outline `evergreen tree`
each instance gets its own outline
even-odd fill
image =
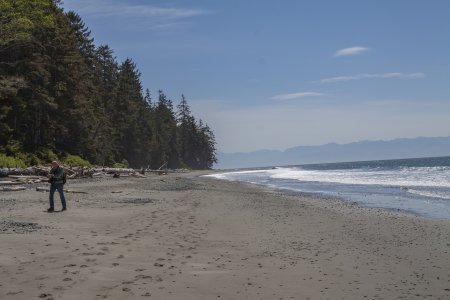
[[[114,109],[114,100],[116,97],[116,87],[118,82],[119,72],[119,67],[117,62],[110,47],[106,45],[102,45],[95,49],[94,68],[95,76],[94,81],[100,94],[100,102],[98,106],[103,110],[103,114],[102,118],[98,119],[96,139],[98,143],[103,146],[98,151],[96,161],[103,165],[112,165],[116,160],[121,161],[120,156],[117,152],[117,147],[114,140],[114,123],[112,118]]]
[[[178,142],[182,160],[186,166],[192,166],[195,159],[195,147],[194,143],[196,128],[195,124],[195,120],[191,113],[190,108],[183,94],[180,103],[177,107],[178,109],[177,119],[178,123],[178,134],[179,142]]]
[[[180,153],[181,153],[184,164],[189,167],[195,169],[204,169],[211,168],[216,161],[215,150],[215,138],[211,129],[200,120],[198,124],[197,123],[183,94],[178,109],[178,132]]]
[[[197,159],[197,163],[196,167],[199,169],[208,169],[212,168],[213,164],[217,163],[216,152],[216,144],[215,137],[213,132],[207,124],[205,124],[200,120],[198,127],[198,133],[197,142],[198,140],[197,148],[199,152],[199,156]]]
[[[87,28],[85,24],[77,13],[73,11],[69,11],[66,15],[68,20],[75,34],[76,42],[76,46],[79,52],[84,59],[87,66],[92,69],[95,67],[94,61],[95,57],[95,50],[94,39],[91,35],[91,31]]]
[[[140,79],[140,74],[135,65],[131,59],[127,59],[120,65],[119,72],[118,83],[116,88],[115,97],[113,100],[112,121],[114,128],[115,140],[119,156],[116,159],[124,158],[133,165],[137,160],[137,151],[139,144],[139,136],[137,135],[138,123],[138,113],[144,104],[144,100],[142,94],[142,89]]]
[[[180,162],[179,160],[177,142],[177,127],[175,114],[173,110],[173,105],[171,100],[167,98],[165,94],[161,91],[159,91],[159,98],[155,110],[156,128],[158,147],[153,160],[153,164],[156,168],[157,165],[161,166],[166,162],[170,168],[177,168]]]

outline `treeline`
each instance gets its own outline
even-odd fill
[[[113,165],[118,163],[135,167],[146,167],[157,168],[166,163],[171,168],[187,167],[197,169],[211,168],[216,159],[215,139],[212,130],[200,120],[195,119],[184,96],[175,109],[173,102],[160,90],[155,100],[147,89],[144,94],[137,65],[129,58],[119,64],[110,46],[104,45],[96,46],[90,32],[78,14],[72,11],[65,13],[57,0],[0,0],[0,151],[9,156],[21,156],[33,163],[34,160],[49,159],[56,154],[61,158],[68,154],[77,155],[93,163],[101,165]]]

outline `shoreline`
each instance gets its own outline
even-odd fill
[[[379,176],[375,181],[365,180],[350,184],[347,177],[353,178],[352,172],[341,174],[347,179],[341,182],[333,172],[322,174],[327,180],[316,179],[319,175],[313,174],[306,179],[304,172],[322,172],[322,170],[290,170],[273,173],[268,169],[255,170],[222,172],[209,175],[214,178],[239,182],[246,182],[260,187],[277,190],[292,194],[297,193],[301,196],[308,196],[330,199],[336,198],[346,202],[354,203],[361,206],[371,208],[378,208],[439,220],[450,220],[450,206],[448,200],[450,196],[450,190],[444,175],[433,179],[440,180],[440,184],[434,185],[428,180],[428,186],[422,182],[414,182],[414,176],[402,183],[397,182],[393,184],[384,184],[385,176],[389,177],[388,171]],[[369,174],[376,179],[377,175]],[[363,177],[368,175],[363,171]],[[330,181],[329,176],[335,176]],[[420,173],[420,176],[427,176]],[[418,186],[410,185],[414,183]]]
[[[412,217],[416,217],[440,221],[450,221],[450,219],[446,218],[434,217],[424,214],[419,213],[412,210],[403,209],[386,207],[378,206],[368,206],[361,202],[358,202],[344,196],[333,195],[325,192],[314,192],[300,191],[282,187],[271,186],[260,183],[251,182],[228,179],[220,179],[213,177],[205,177],[214,180],[220,180],[242,184],[259,188],[265,190],[269,192],[278,192],[286,195],[295,197],[312,198],[316,199],[319,201],[334,201],[341,202],[347,205],[354,206],[371,210],[380,210]],[[222,169],[221,171],[218,173],[222,173]],[[206,175],[212,175],[211,173]]]
[[[368,208],[340,200],[286,193],[250,184],[200,177],[209,172],[193,172],[184,174],[154,175],[147,178],[95,179],[68,181],[72,190],[85,190],[88,194],[67,194],[68,212],[47,214],[48,194],[33,190],[0,193],[0,239],[0,299],[7,299],[242,299],[439,299],[448,299],[450,295],[450,272],[446,269],[450,262],[450,221],[432,219],[384,209]],[[60,204],[57,195],[55,201],[58,209]]]

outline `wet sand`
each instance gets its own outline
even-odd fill
[[[288,195],[249,185],[199,177],[199,172],[163,176],[151,175],[147,178],[114,178],[69,181],[67,188],[87,192],[87,194],[67,194],[68,212],[45,213],[48,203],[48,193],[37,192],[34,185],[25,191],[0,193],[0,299],[255,299],[450,299],[450,221],[427,219],[399,212],[359,207],[342,201],[299,195]],[[56,194],[56,210],[61,208]]]

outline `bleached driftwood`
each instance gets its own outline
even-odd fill
[[[42,179],[47,177],[35,175],[9,175],[8,177],[14,179],[21,180],[25,180]]]
[[[95,168],[91,170],[96,173],[101,172],[108,174],[123,173],[131,173],[135,172],[135,170],[130,168],[115,168],[104,167],[100,168]]]
[[[47,177],[42,176],[30,175],[11,175],[7,177],[16,180],[12,182],[14,182],[17,184],[23,184],[25,183],[30,184],[34,183],[45,182],[48,180]]]
[[[147,176],[134,172],[135,173],[131,173],[130,176],[140,178],[147,178]]]
[[[13,186],[9,187],[9,186],[7,187],[0,187],[0,191],[17,191],[26,190],[26,187],[24,186]]]
[[[17,181],[0,181],[0,186],[4,186],[19,185],[23,184],[23,182]]]
[[[43,176],[47,175],[50,169],[48,167],[48,170],[44,168],[38,167],[30,167],[28,168],[0,168],[0,177],[4,177],[14,175],[43,175]]]

